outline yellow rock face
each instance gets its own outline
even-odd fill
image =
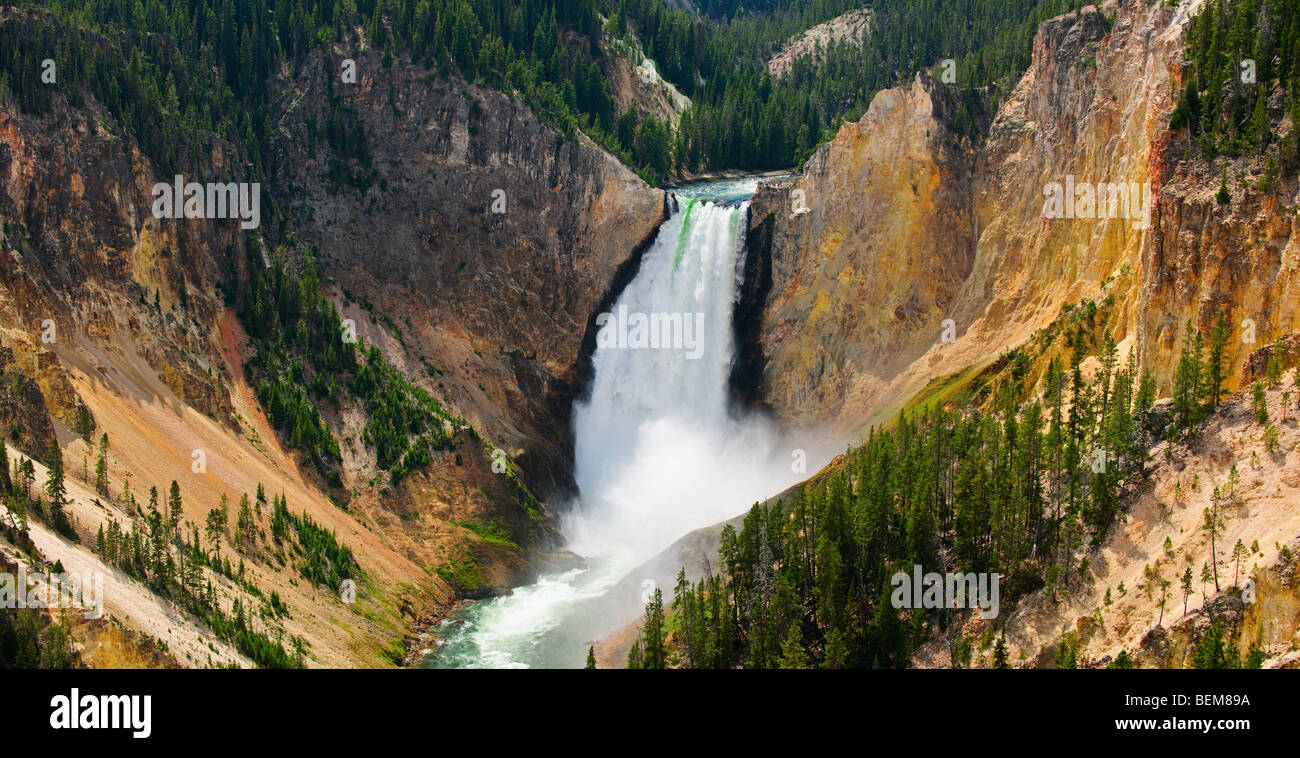
[[[861,122],[846,124],[835,138],[810,158],[804,174],[790,189],[761,191],[753,203],[752,223],[774,216],[772,248],[773,286],[765,316],[765,381],[770,401],[786,419],[809,423],[863,415],[873,403],[882,384],[922,354],[939,332],[939,326],[967,270],[973,229],[962,198],[969,190],[970,153],[942,127],[942,94],[935,82],[921,75],[907,87],[880,93]]]
[[[1183,36],[1192,2],[1177,6],[1135,4],[1092,7],[1045,22],[1036,36],[1031,67],[1000,107],[985,141],[975,146],[950,131],[945,86],[921,75],[906,86],[878,93],[866,115],[819,149],[791,190],[765,190],[755,200],[752,224],[775,217],[771,250],[773,281],[763,324],[765,397],[781,418],[794,426],[829,421],[846,439],[895,413],[905,400],[933,379],[988,363],[1055,319],[1065,306],[1109,296],[1116,300],[1108,326],[1118,344],[1131,346],[1167,393],[1186,320],[1206,329],[1224,311],[1236,326],[1251,318],[1260,344],[1300,326],[1296,239],[1290,187],[1267,194],[1233,188],[1233,203],[1217,204],[1218,169],[1181,161],[1186,135],[1169,131],[1168,120],[1182,76]],[[1068,209],[1060,219],[1045,211],[1057,185]],[[1121,189],[1137,200],[1125,218],[1117,193]],[[1234,339],[1233,363],[1256,345]],[[793,214],[801,193],[808,211]],[[956,338],[942,340],[947,325]]]

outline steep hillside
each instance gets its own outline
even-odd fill
[[[768,61],[767,66],[773,77],[780,77],[787,73],[795,61],[806,55],[813,62],[820,62],[825,56],[825,51],[832,46],[841,43],[859,46],[862,35],[869,32],[870,24],[870,11],[866,9],[856,9],[811,28],[792,38]]]
[[[1235,654],[1246,656],[1252,644],[1261,648],[1264,667],[1300,667],[1300,585],[1295,574],[1300,541],[1300,411],[1294,371],[1265,392],[1268,413],[1279,433],[1276,443],[1266,443],[1266,426],[1256,420],[1248,391],[1234,397],[1188,442],[1162,443],[1150,450],[1152,469],[1126,496],[1127,516],[1097,549],[1089,551],[1082,575],[1059,587],[1038,590],[993,623],[968,618],[917,651],[913,662],[920,666],[952,666],[954,649],[974,648],[969,664],[990,666],[993,636],[1004,634],[1010,663],[1016,667],[1105,666],[1124,653],[1139,667],[1191,667],[1197,647],[1215,620]],[[1207,511],[1223,522],[1213,537],[1205,527]],[[1184,575],[1190,569],[1191,585],[1184,587]]]
[[[611,36],[608,32],[600,39],[599,46],[604,55],[605,74],[609,81],[615,109],[622,114],[630,110],[661,121],[676,129],[682,113],[692,105],[691,100],[679,91],[674,84],[661,76],[651,60],[648,66],[644,49],[636,35],[630,32],[622,39]]]
[[[177,222],[150,216],[150,188],[161,178],[128,138],[109,129],[93,101],[76,110],[62,102],[44,118],[3,110],[5,267],[3,298],[7,366],[37,380],[11,380],[17,392],[6,419],[16,430],[14,456],[36,459],[31,480],[44,482],[51,440],[59,440],[69,479],[66,509],[80,546],[32,521],[36,555],[74,570],[101,570],[122,584],[119,592],[106,592],[107,611],[120,622],[166,643],[184,665],[250,661],[206,627],[128,576],[109,569],[88,549],[109,520],[143,529],[145,515],[135,508],[151,486],[164,493],[176,480],[184,497],[179,521],[201,526],[220,499],[233,504],[259,489],[286,497],[293,512],[307,513],[352,547],[369,580],[368,620],[347,610],[334,591],[301,581],[262,550],[246,552],[248,581],[266,595],[275,590],[291,609],[285,632],[310,641],[309,659],[325,665],[388,661],[406,623],[397,605],[428,611],[451,599],[451,591],[337,507],[283,446],[244,382],[240,353],[227,350],[225,336],[241,331],[222,303],[218,272],[229,267],[245,242],[233,221]],[[95,483],[96,444],[103,434],[109,439],[103,488]],[[216,174],[235,159],[217,145],[202,169]],[[230,593],[223,600],[228,611],[243,592],[214,572],[212,580]],[[222,540],[231,549],[234,524]],[[264,512],[259,521],[265,531],[271,514]]]
[[[317,53],[271,80],[275,137],[265,155],[260,227],[241,231],[239,220],[154,217],[154,185],[174,179],[145,148],[173,155],[187,181],[256,181],[261,157],[247,134],[235,142],[187,120],[184,140],[168,130],[134,131],[70,70],[31,107],[27,84],[0,103],[0,258],[0,420],[10,432],[12,467],[3,468],[5,554],[25,566],[101,572],[110,578],[104,602],[116,635],[99,624],[72,624],[73,650],[86,665],[394,665],[405,657],[404,641],[460,598],[497,593],[524,580],[549,559],[552,506],[571,486],[568,406],[581,385],[584,344],[595,337],[589,320],[635,266],[638,248],[663,216],[663,196],[582,135],[562,136],[514,98],[376,54],[359,56],[359,79],[346,91],[333,61]],[[4,37],[61,41],[96,58],[112,55],[125,38],[84,33],[42,12],[4,11]],[[194,84],[180,68],[170,73],[186,94]],[[356,602],[345,601],[344,579],[356,581]],[[165,140],[141,147],[137,133]],[[504,213],[492,212],[500,188]]]
[[[1031,66],[998,111],[986,140],[975,146],[941,138],[949,123],[935,116],[935,83],[880,93],[861,122],[845,125],[834,140],[820,148],[792,188],[766,192],[756,201],[753,228],[772,218],[772,282],[763,325],[765,400],[790,424],[830,419],[847,438],[892,415],[903,400],[936,378],[981,367],[1051,323],[1067,305],[1113,298],[1110,332],[1118,344],[1132,343],[1166,393],[1187,319],[1205,331],[1220,313],[1236,326],[1251,318],[1257,345],[1289,330],[1298,305],[1292,216],[1293,177],[1266,187],[1249,179],[1263,172],[1263,161],[1178,159],[1187,147],[1186,131],[1169,128],[1176,89],[1182,84],[1182,38],[1197,3],[1112,2],[1044,22],[1035,39]],[[1052,218],[1045,210],[1054,185],[1119,184],[1138,201],[1126,218],[1105,201],[1095,218]],[[1246,178],[1225,204],[1215,199],[1223,167]],[[1234,339],[1229,356],[1236,361],[1255,344]],[[1150,225],[1139,210],[1149,190]],[[808,211],[797,212],[800,191]]]
[[[371,313],[350,310],[365,337],[383,346],[391,361],[418,376],[520,464],[528,481],[543,499],[572,490],[568,407],[579,386],[580,353],[602,299],[611,296],[620,270],[650,238],[664,214],[664,192],[652,188],[581,134],[565,139],[540,123],[528,108],[491,89],[433,75],[416,66],[383,67],[377,54],[359,57],[356,84],[340,84],[334,62],[315,56],[296,78],[283,81],[275,118],[283,124],[270,158],[273,185],[288,217],[283,223],[318,248],[323,273],[335,280],[341,301],[353,301]],[[310,125],[324,122],[336,101],[352,115],[365,136],[365,160],[349,164],[342,178],[335,157],[317,152]]]

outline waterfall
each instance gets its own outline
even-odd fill
[[[573,549],[582,555],[626,552],[643,559],[687,531],[734,515],[734,502],[719,499],[707,485],[717,480],[717,458],[737,430],[728,418],[728,380],[734,352],[732,318],[741,267],[747,204],[727,205],[688,197],[676,199],[677,207],[643,259],[638,275],[619,296],[605,330],[631,331],[627,321],[637,319],[649,333],[655,324],[681,324],[681,331],[695,341],[656,348],[597,344],[590,398],[574,407],[575,475],[582,496],[578,507],[563,524]]]
[[[575,476],[581,494],[561,525],[570,550],[586,559],[586,567],[548,576],[507,596],[471,605],[432,662],[436,666],[581,666],[588,642],[639,609],[636,598],[602,597],[629,571],[689,531],[725,520],[802,478],[790,465],[791,451],[771,424],[760,417],[733,417],[728,405],[728,380],[735,351],[732,320],[742,272],[750,183],[742,197],[726,203],[685,193],[671,196],[672,211],[641,261],[640,268],[608,314],[600,314],[590,395],[574,406]]]

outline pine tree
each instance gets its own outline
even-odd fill
[[[1223,632],[1218,619],[1214,619],[1210,626],[1196,646],[1193,658],[1193,668],[1200,669],[1213,669],[1236,668],[1239,664],[1236,653],[1230,641],[1224,638]]]
[[[245,550],[250,549],[255,545],[256,535],[256,524],[254,520],[251,505],[246,493],[241,495],[237,516],[237,530],[241,546]]]
[[[78,433],[85,441],[89,442],[94,428],[94,422],[88,408],[83,403],[79,402],[77,406],[76,427]]]
[[[1225,390],[1223,385],[1233,372],[1226,364],[1227,359],[1226,350],[1231,338],[1231,327],[1226,315],[1220,312],[1211,330],[1209,355],[1207,361],[1208,376],[1206,382],[1204,400],[1211,410],[1218,407]]]
[[[109,498],[108,468],[107,462],[108,442],[108,438],[105,432],[101,437],[99,444],[99,453],[97,458],[96,471],[96,490],[102,497]]]
[[[206,518],[205,528],[206,534],[209,540],[214,546],[217,558],[220,559],[220,539],[224,532],[227,520],[227,512],[222,508],[213,508],[208,511]]]
[[[649,669],[665,669],[667,664],[664,634],[664,615],[661,589],[656,588],[652,600],[646,607],[641,637],[642,643],[642,668]]]
[[[1009,669],[1008,652],[1005,641],[1005,633],[998,638],[993,652],[992,667],[995,669]]]
[[[173,539],[178,539],[180,535],[179,531],[181,519],[183,515],[183,504],[179,486],[176,480],[172,480],[169,491],[168,502],[168,520],[167,518],[168,531],[173,535]]]
[[[1217,507],[1221,496],[1219,488],[1215,487],[1212,496],[1212,507],[1204,509],[1203,515],[1202,530],[1208,532],[1211,542],[1211,565],[1216,593],[1221,592],[1217,574],[1217,554],[1216,541],[1217,535],[1222,529],[1223,525],[1217,511]]]
[[[596,659],[594,653],[594,646],[589,646],[589,648],[584,668],[592,670],[597,669]]]
[[[1135,411],[1139,413],[1147,413],[1152,407],[1156,399],[1156,383],[1154,377],[1149,370],[1144,370],[1139,385],[1139,389],[1135,399]]]
[[[825,636],[824,657],[821,668],[830,669],[841,669],[846,666],[849,653],[843,633],[838,629],[833,629]]]
[[[31,500],[31,487],[34,483],[36,478],[34,467],[31,458],[23,458],[18,465],[19,473],[19,477],[23,484],[22,494],[25,499]]]
[[[640,669],[644,668],[644,657],[642,653],[641,640],[639,636],[633,642],[627,654],[626,665],[626,669]]]
[[[800,628],[798,623],[792,623],[782,644],[780,657],[778,661],[778,669],[808,669],[808,661]]]
[[[1232,556],[1235,563],[1233,586],[1238,586],[1241,560],[1249,554],[1242,540],[1239,538],[1233,548]]]
[[[1181,430],[1188,432],[1201,419],[1200,402],[1202,396],[1203,370],[1203,342],[1199,331],[1194,330],[1190,319],[1185,326],[1184,343],[1175,373],[1173,401],[1173,411]]]
[[[49,447],[47,459],[47,478],[45,490],[50,499],[53,512],[60,512],[66,500],[66,494],[62,453],[56,438],[52,439]]]
[[[78,542],[76,532],[69,520],[64,508],[67,503],[65,481],[65,474],[62,454],[57,438],[52,438],[47,458],[47,480],[45,486],[45,490],[50,499],[50,507],[51,523],[60,534]]]
[[[1262,425],[1267,425],[1269,421],[1269,414],[1267,406],[1267,398],[1262,384],[1258,380],[1253,384],[1252,395],[1252,411],[1255,416],[1257,422]]]

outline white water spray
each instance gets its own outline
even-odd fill
[[[733,419],[728,412],[728,380],[734,357],[732,314],[739,290],[747,203],[738,207],[683,197],[669,220],[662,226],[637,275],[618,298],[616,310],[643,315],[647,323],[679,315],[683,323],[702,313],[698,359],[691,359],[691,349],[599,347],[593,356],[595,370],[589,400],[575,406],[575,474],[582,501],[563,525],[573,550],[581,555],[614,557],[629,567],[659,551],[686,532],[734,516],[747,497],[760,497],[785,483],[790,466],[772,463],[774,431],[761,419]]]
[[[642,259],[639,271],[614,304],[620,339],[597,339],[590,396],[574,408],[575,476],[581,498],[561,524],[572,551],[588,560],[588,567],[544,578],[507,596],[472,606],[433,663],[440,666],[580,666],[587,643],[627,617],[605,618],[613,604],[596,602],[627,573],[689,531],[728,519],[804,477],[791,467],[791,448],[769,422],[756,416],[736,417],[729,412],[728,383],[734,356],[732,315],[741,283],[747,203],[725,204],[688,196],[673,198],[673,212]],[[674,323],[690,332],[699,323],[694,345],[668,339],[663,327]]]

